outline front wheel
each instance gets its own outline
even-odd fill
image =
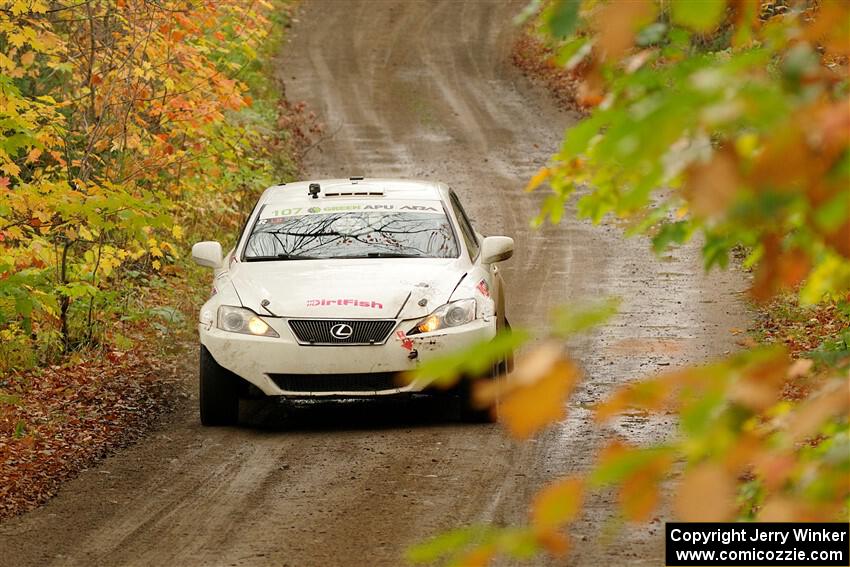
[[[199,378],[199,404],[201,423],[205,426],[214,426],[235,425],[238,420],[239,398],[239,378],[229,371],[219,365],[205,347],[201,344],[200,351]]]
[[[495,364],[488,375],[482,376],[476,379],[462,378],[456,388],[460,402],[460,416],[462,421],[472,423],[491,423],[496,421],[498,407],[479,408],[474,405],[472,395],[473,383],[478,380],[494,380],[508,373],[512,368],[512,354],[503,360]]]

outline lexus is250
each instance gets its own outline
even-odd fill
[[[214,270],[213,294],[200,310],[200,417],[204,425],[223,425],[236,423],[240,398],[252,393],[291,398],[355,398],[413,394],[431,391],[428,379],[400,382],[398,376],[427,360],[491,339],[506,325],[504,292],[498,264],[513,254],[513,239],[503,236],[485,237],[476,232],[455,193],[443,183],[354,177],[347,179],[308,181],[270,187],[262,194],[234,248],[223,257],[221,244],[210,241],[196,243],[191,251],[195,261]],[[508,357],[493,369],[493,375],[510,364]]]

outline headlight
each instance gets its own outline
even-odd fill
[[[448,303],[439,307],[429,315],[418,322],[407,334],[411,335],[430,332],[441,329],[458,326],[470,322],[475,319],[476,309],[476,303],[475,299],[464,299]]]
[[[217,321],[217,327],[225,331],[259,336],[280,337],[268,324],[251,310],[239,307],[229,306],[221,306],[218,308]]]

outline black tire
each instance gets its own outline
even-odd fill
[[[480,380],[493,380],[507,373],[508,363],[507,359],[495,364],[489,375],[483,376],[476,379],[470,379],[466,378],[462,379],[456,387],[456,391],[460,402],[460,417],[462,421],[470,423],[492,423],[496,421],[498,408],[490,407],[481,409],[473,405],[472,394],[472,388],[473,382]]]
[[[508,374],[514,370],[514,353],[512,350],[507,356],[504,362],[504,366],[503,370],[504,374]],[[505,330],[510,332],[512,329],[509,321],[505,318]]]
[[[223,426],[236,424],[238,420],[240,379],[232,373],[219,365],[205,347],[201,344],[200,351],[199,378],[199,400],[200,420],[203,426]]]
[[[472,385],[475,380],[469,379],[462,379],[460,383],[456,386],[456,391],[459,404],[459,417],[462,422],[471,423],[491,423],[495,421],[491,412],[491,407],[480,409],[473,405],[472,394]],[[490,378],[481,377],[477,380],[485,380]]]

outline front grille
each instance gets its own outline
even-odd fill
[[[382,373],[329,374],[270,374],[269,376],[280,389],[292,392],[318,392],[351,391],[361,392],[386,390],[398,388],[400,384],[397,380],[397,373]]]
[[[346,320],[324,319],[295,319],[289,321],[289,326],[300,343],[318,345],[358,345],[381,344],[386,340],[397,323],[393,320]]]

